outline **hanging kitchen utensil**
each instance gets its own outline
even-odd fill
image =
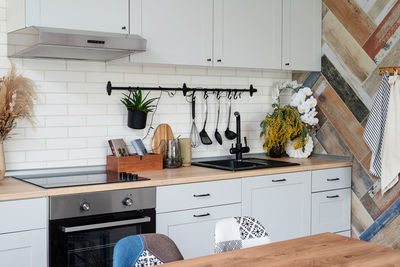
[[[215,138],[220,145],[222,145],[222,139],[221,135],[218,131],[218,127],[220,114],[220,101],[218,98],[218,102],[217,119],[216,126],[215,135],[214,133]]]
[[[212,142],[209,136],[206,131],[206,127],[208,114],[208,105],[207,94],[205,94],[206,105],[205,112],[205,119],[203,128],[201,132],[199,133],[201,141],[204,145],[211,145],[212,143]]]
[[[160,154],[161,154],[166,151],[165,145],[166,146],[168,140],[173,140],[174,136],[170,126],[167,124],[161,124],[156,128],[152,141],[152,149],[153,153]]]
[[[195,121],[195,97],[193,92],[192,99],[192,103],[191,101],[192,109],[192,125],[190,134],[191,142],[191,146],[194,148],[200,146],[201,142],[199,135],[199,134]]]
[[[229,97],[229,106],[228,119],[227,128],[225,132],[225,137],[230,140],[232,140],[236,138],[237,136],[237,134],[229,129],[230,124],[231,110],[231,100]]]

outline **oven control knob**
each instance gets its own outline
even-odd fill
[[[132,206],[133,204],[133,200],[130,198],[128,197],[123,200],[123,205],[128,206]]]
[[[80,205],[82,210],[85,211],[89,211],[90,209],[90,204],[87,202],[85,201],[80,204],[82,205]]]

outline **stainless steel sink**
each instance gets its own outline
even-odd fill
[[[282,161],[272,160],[266,159],[250,158],[246,158],[248,159],[238,160],[233,159],[221,160],[211,161],[193,162],[192,165],[212,168],[233,171],[237,171],[248,170],[268,168],[291,166],[299,165],[298,163],[294,163]]]

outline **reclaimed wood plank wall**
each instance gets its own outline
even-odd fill
[[[379,85],[380,79],[378,72],[379,67],[400,65],[400,0],[323,0],[323,12],[322,69],[321,73],[310,73],[297,76],[304,84],[312,88],[318,100],[320,121],[317,134],[315,150],[319,153],[338,155],[354,156],[352,184],[352,233],[353,237],[400,249],[400,182],[383,197],[380,190],[380,181],[368,172],[371,153],[364,141],[362,135],[372,102]]]

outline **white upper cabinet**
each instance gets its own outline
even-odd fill
[[[213,0],[131,0],[131,33],[140,35],[147,39],[147,51],[133,56],[133,62],[191,65],[212,66],[212,48],[213,26],[212,20],[213,10]]]
[[[282,0],[245,0],[214,0],[214,66],[237,67],[262,68],[281,69],[281,35],[282,13]]]
[[[283,0],[283,11],[282,50],[282,69],[290,70],[319,71],[321,70],[321,29],[322,5],[321,0]]]
[[[8,0],[8,6],[7,10],[10,22],[7,29],[10,31],[30,26],[37,26],[61,28],[118,33],[129,33],[129,0],[115,0],[111,1],[107,0]]]

